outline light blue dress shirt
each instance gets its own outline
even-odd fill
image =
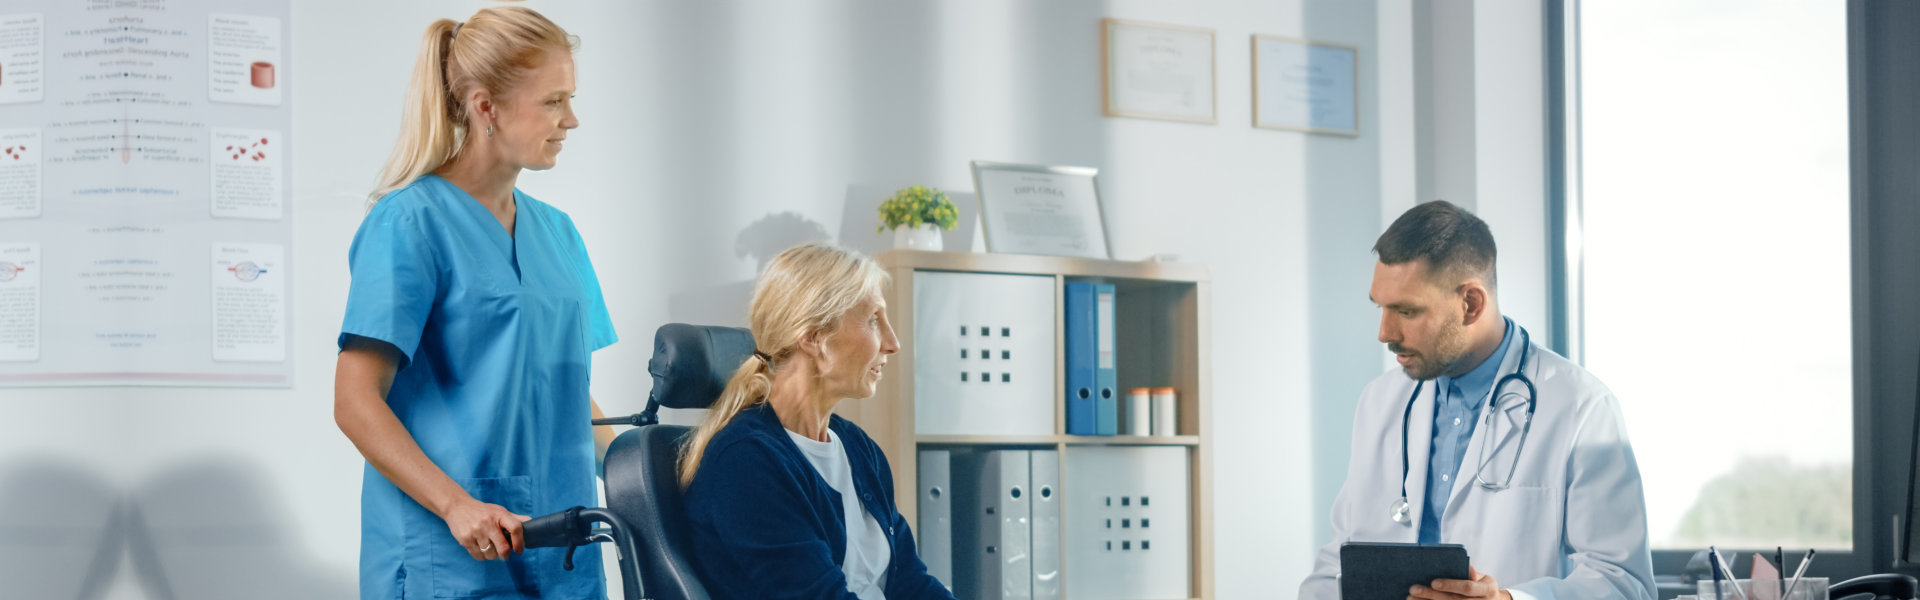
[[[355,336],[390,343],[402,356],[386,401],[428,458],[474,498],[528,517],[597,503],[589,383],[592,352],[617,340],[596,277],[576,228],[566,214],[515,190],[516,224],[511,236],[487,209],[455,185],[429,174],[382,199],[364,219],[350,250],[351,281],[339,343],[344,347]],[[525,598],[606,598],[599,549],[577,552],[573,571],[562,569],[562,548],[531,549],[502,561],[475,561],[451,535],[446,524],[369,465],[363,470],[360,597],[367,600],[446,597]]]
[[[1505,323],[1502,343],[1496,352],[1468,373],[1458,378],[1443,376],[1435,380],[1436,389],[1440,391],[1435,408],[1427,483],[1426,509],[1423,513],[1417,541],[1423,545],[1440,543],[1440,523],[1456,480],[1461,474],[1461,467],[1466,450],[1486,399],[1496,381],[1500,366],[1515,337],[1515,326],[1512,320],[1503,318]]]

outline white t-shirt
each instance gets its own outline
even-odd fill
[[[850,591],[863,600],[883,600],[887,569],[890,563],[891,546],[883,529],[858,500],[847,455],[839,436],[829,429],[827,443],[814,440],[789,430],[790,437],[827,483],[842,496],[847,544],[842,565]]]

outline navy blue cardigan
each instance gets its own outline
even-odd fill
[[[714,599],[856,599],[848,589],[842,565],[847,541],[842,498],[819,474],[787,434],[771,407],[763,402],[742,411],[710,441],[697,474],[684,495],[697,571]],[[927,571],[917,552],[909,526],[896,508],[890,467],[880,448],[856,425],[832,415],[828,427],[838,435],[848,455],[857,498],[887,533],[892,550],[884,591],[888,599],[951,599],[955,597]]]

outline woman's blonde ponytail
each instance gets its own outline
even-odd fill
[[[688,442],[683,445],[680,459],[679,482],[683,488],[690,484],[704,455],[708,442],[738,414],[765,397],[772,385],[772,367],[767,358],[757,353],[741,364],[730,378],[720,397],[709,409],[709,413],[700,426],[692,432]]]
[[[380,198],[441,166],[456,153],[460,140],[459,116],[453,113],[454,103],[447,84],[446,65],[454,30],[459,24],[450,19],[440,19],[430,24],[421,41],[406,94],[402,118],[401,134],[391,155],[380,173],[377,186],[367,199],[369,207]]]

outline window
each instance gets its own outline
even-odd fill
[[[1621,400],[1646,487],[1650,537],[1655,549],[1692,549],[1706,546],[1853,549],[1853,432],[1846,8],[1843,3],[1637,0],[1576,3],[1580,236],[1584,276],[1579,289],[1581,359]]]

